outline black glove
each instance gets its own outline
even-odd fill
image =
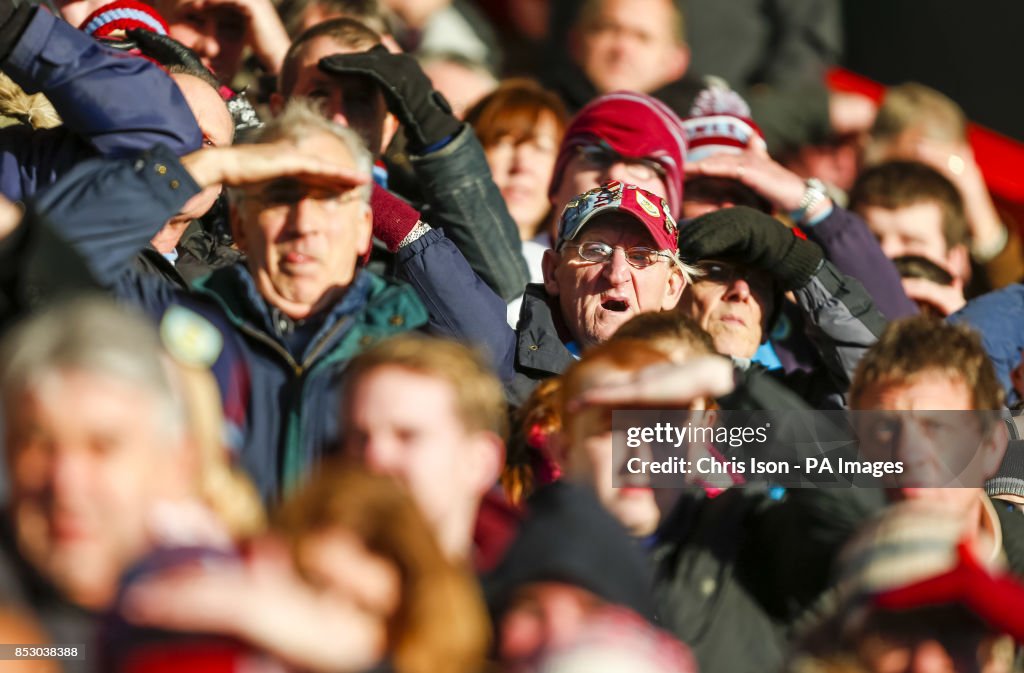
[[[127,30],[126,35],[138,48],[143,55],[153,59],[165,67],[180,66],[191,71],[202,71],[208,73],[215,80],[217,79],[202,62],[200,58],[190,49],[172,38],[149,30],[136,28]]]
[[[19,3],[15,0],[0,0],[0,61],[5,60],[18,42],[37,9],[35,5],[24,3]]]
[[[707,259],[738,260],[771,273],[779,282],[783,291],[798,289],[807,284],[820,267],[824,258],[823,250],[816,244],[802,238],[773,217],[751,208],[741,206],[719,210],[696,218],[680,230],[680,253],[683,259],[691,263]]]
[[[417,153],[458,133],[462,126],[444,97],[436,91],[416,60],[408,54],[392,54],[384,47],[379,45],[366,52],[351,54],[339,54],[326,57],[319,61],[319,68],[330,75],[360,75],[372,78],[380,86],[389,110],[401,123],[413,153]]]

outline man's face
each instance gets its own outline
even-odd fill
[[[287,98],[305,97],[322,104],[326,118],[356,131],[375,155],[384,150],[384,127],[388,112],[384,98],[378,86],[368,77],[328,75],[316,66],[322,58],[336,54],[353,53],[357,51],[340,46],[334,39],[328,36],[321,36],[311,40],[304,45],[297,56],[295,66],[296,79],[294,88],[289,92],[283,92]]]
[[[927,498],[964,508],[977,501],[978,487],[999,468],[1006,448],[1005,430],[1001,421],[995,421],[993,430],[986,434],[978,417],[964,412],[975,409],[972,393],[962,378],[936,371],[920,373],[908,381],[882,381],[868,388],[854,402],[855,411],[876,413],[858,413],[855,419],[865,460],[891,460],[904,462],[904,472],[899,477],[900,487],[893,492],[899,498]],[[966,488],[934,488],[939,485],[962,485]]]
[[[646,483],[638,483],[633,486],[617,488],[613,486],[613,478],[617,473],[622,480],[630,478],[624,464],[616,464],[613,449],[612,409],[605,407],[588,407],[566,419],[568,448],[563,467],[568,478],[593,488],[603,506],[614,515],[633,536],[647,536],[655,530],[661,517],[653,489]],[[630,379],[632,372],[595,363],[582,373],[581,387],[585,390],[624,383]],[[632,455],[622,455],[622,460],[628,460]],[[625,437],[619,437],[620,443],[624,445]],[[649,460],[649,455],[642,458]]]
[[[583,347],[605,342],[624,323],[640,312],[671,310],[677,304],[684,285],[682,277],[670,260],[663,258],[646,268],[638,269],[627,263],[624,250],[638,246],[655,249],[656,243],[641,223],[628,214],[614,212],[597,215],[573,241],[567,242],[561,253],[550,250],[546,252],[543,261],[545,289],[550,296],[558,297],[562,317],[573,339]],[[590,241],[602,242],[615,248],[610,260],[602,264],[583,260],[578,254],[576,246]]]
[[[238,73],[241,68],[243,53],[246,43],[248,21],[240,11],[224,5],[211,5],[201,8],[198,3],[181,0],[161,0],[158,4],[161,13],[169,23],[169,36],[195,52],[206,67],[214,72],[221,82],[230,82]]]
[[[373,472],[394,477],[405,486],[433,526],[446,549],[451,549],[452,537],[461,526],[471,524],[480,500],[488,485],[486,478],[481,479],[479,453],[484,450],[479,434],[468,431],[457,411],[456,392],[448,381],[395,366],[384,366],[368,372],[357,384],[347,404],[344,446],[346,452],[364,462]]]
[[[909,255],[918,255],[934,261],[946,268],[950,268],[949,250],[943,234],[942,213],[938,204],[923,202],[894,210],[875,206],[867,206],[861,209],[861,214],[876,237],[885,255],[891,259]]]
[[[91,608],[103,608],[112,598],[120,573],[143,553],[149,544],[147,518],[156,499],[169,494],[176,464],[172,458],[183,450],[162,437],[155,397],[133,385],[112,378],[77,369],[52,373],[8,402],[6,437],[12,486],[11,505],[21,553],[72,600]]]
[[[303,318],[326,307],[346,289],[355,275],[357,260],[369,249],[372,229],[371,211],[357,190],[340,193],[309,190],[297,181],[281,179],[245,193],[231,219],[236,242],[246,254],[248,267],[263,297],[271,304],[293,318]],[[354,168],[354,162],[345,144],[330,134],[318,133],[307,137],[299,143],[300,149],[309,146],[323,156],[329,156],[340,165]]]
[[[654,194],[664,197],[668,194],[664,175],[651,160],[635,160],[622,158],[607,148],[600,148],[596,145],[578,149],[566,165],[557,189],[551,198],[551,204],[555,213],[561,212],[561,209],[578,195],[596,188],[609,181],[617,181],[635,185]],[[669,203],[670,209],[676,205]]]
[[[679,309],[695,319],[710,334],[719,353],[735,357],[750,358],[755,354],[767,329],[767,321],[772,314],[775,302],[773,283],[769,273],[726,261],[705,261],[699,265],[705,274],[696,278],[683,294]]]
[[[682,76],[688,66],[688,52],[685,46],[677,42],[674,30],[676,18],[672,0],[603,0],[596,16],[586,25],[580,27],[574,53],[576,62],[601,94],[619,90],[629,90],[649,93]]]
[[[234,123],[225,103],[217,92],[210,85],[196,77],[185,74],[176,74],[172,76],[184,96],[203,135],[203,147],[226,147],[232,144],[234,132]],[[190,200],[174,220],[185,223],[202,216],[212,207],[221,191],[221,185],[211,185]]]

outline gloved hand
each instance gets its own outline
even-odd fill
[[[17,43],[28,24],[34,15],[37,6],[26,3],[20,3],[15,0],[2,0],[0,4],[0,61],[6,59]]]
[[[716,211],[694,219],[680,230],[680,255],[690,263],[708,259],[738,260],[771,273],[779,282],[783,291],[798,289],[807,284],[819,268],[824,258],[824,253],[818,245],[802,238],[773,217],[751,208],[741,206]]]
[[[134,28],[126,31],[126,36],[136,45],[143,55],[153,59],[163,66],[181,66],[191,69],[199,69],[210,72],[195,53],[190,49],[179,42],[168,36],[161,35],[150,30]]]
[[[420,220],[420,213],[404,201],[378,185],[374,183],[371,195],[370,204],[373,214],[373,235],[379,240],[384,243],[390,252],[396,252],[402,242]]]
[[[366,52],[351,54],[339,54],[326,57],[319,61],[319,68],[326,73],[333,75],[360,75],[372,78],[381,87],[388,109],[401,123],[412,151],[418,153],[458,133],[462,126],[444,97],[436,91],[416,60],[408,54],[392,54],[384,47],[379,45]]]

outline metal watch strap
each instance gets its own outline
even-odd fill
[[[431,230],[431,226],[419,220],[414,227],[409,232],[398,245],[398,249],[402,249],[421,237]]]
[[[807,179],[805,182],[806,187],[797,210],[790,214],[792,219],[799,224],[804,222],[807,213],[828,197],[827,188],[821,180],[812,177]]]

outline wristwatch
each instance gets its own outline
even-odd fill
[[[820,179],[811,177],[805,181],[805,190],[797,210],[790,213],[790,217],[795,223],[800,224],[804,223],[807,213],[810,212],[823,201],[828,198],[827,187]]]

